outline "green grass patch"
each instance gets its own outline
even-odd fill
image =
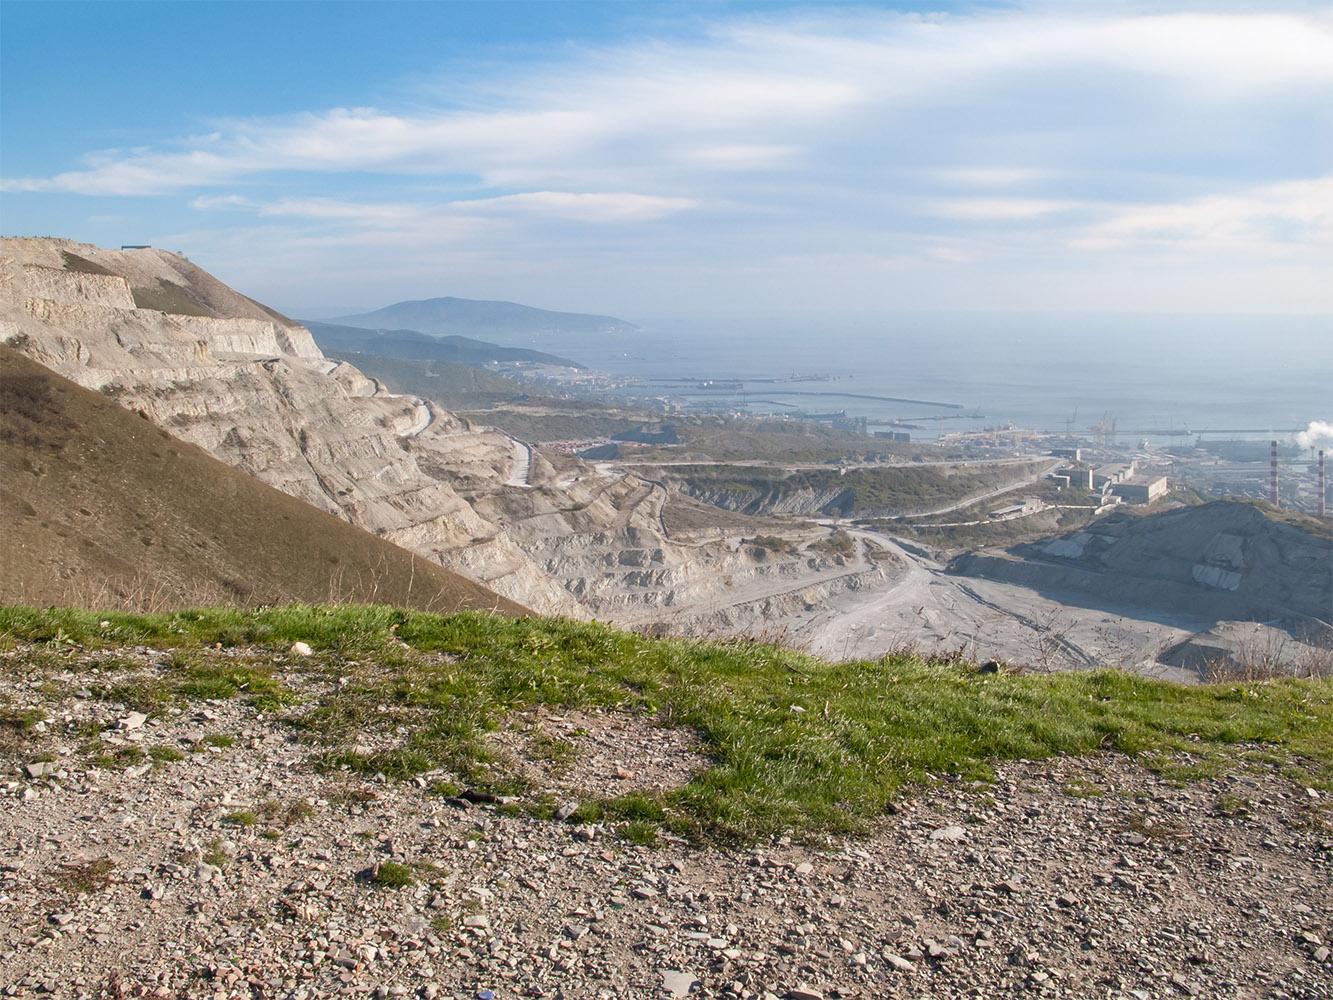
[[[391,861],[379,863],[371,878],[372,883],[377,887],[396,888],[402,888],[412,885],[415,880],[412,869],[405,865]]]
[[[221,748],[229,748],[234,745],[235,739],[234,735],[227,733],[209,733],[204,736],[202,741],[205,745]]]
[[[231,856],[224,851],[222,839],[215,837],[210,840],[201,854],[201,860],[205,863],[218,868],[224,867],[231,861]]]
[[[91,755],[88,763],[93,767],[108,770],[123,770],[141,763],[149,756],[140,747],[131,745],[120,747],[113,747],[102,744],[99,741],[90,748]]]
[[[254,812],[249,810],[238,810],[230,813],[225,816],[223,822],[229,825],[241,826],[247,828],[255,826],[259,819]]]
[[[269,634],[275,660],[297,638],[316,649],[302,671],[338,680],[289,714],[301,737],[319,748],[315,762],[334,773],[383,773],[393,779],[442,770],[441,790],[471,786],[506,794],[531,793],[484,738],[519,708],[619,707],[696,731],[712,764],[681,789],[582,803],[578,816],[724,839],[748,840],[794,829],[811,836],[856,831],[882,814],[902,788],[948,777],[985,782],[996,760],[1091,754],[1105,748],[1135,755],[1171,781],[1190,781],[1246,765],[1246,756],[1261,750],[1269,766],[1289,767],[1312,783],[1333,776],[1333,681],[1281,679],[1184,687],[1113,670],[1045,675],[981,675],[973,664],[896,656],[854,663],[828,663],[773,645],[648,638],[594,623],[549,619],[506,619],[473,612],[444,617],[383,607],[293,605],[246,613],[223,609],[116,618],[116,626],[186,652],[171,671],[186,676],[206,665],[192,654],[226,631]],[[63,630],[64,641],[96,642],[98,614],[57,610],[0,609],[0,628],[29,643]],[[538,754],[563,753],[554,741]]]
[[[59,890],[81,895],[101,891],[109,886],[115,871],[115,864],[109,857],[82,862],[63,864],[53,877],[54,886]]]

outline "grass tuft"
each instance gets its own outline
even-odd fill
[[[412,869],[405,865],[390,861],[380,863],[373,872],[371,880],[376,887],[397,888],[402,888],[412,885],[415,881]]]

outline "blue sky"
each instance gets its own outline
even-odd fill
[[[1003,3],[956,5],[683,3],[30,3],[7,0],[0,7],[0,170],[4,233],[176,248],[249,295],[299,314],[323,306],[367,307],[438,295],[509,299],[545,307],[643,317],[863,316],[902,310],[1333,313],[1333,7],[1327,4]]]

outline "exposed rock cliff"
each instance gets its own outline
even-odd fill
[[[176,254],[155,249],[112,251],[60,239],[0,240],[0,340],[85,387],[99,390],[178,436],[270,485],[465,575],[540,612],[636,620],[662,607],[711,606],[748,586],[756,599],[817,567],[795,558],[759,558],[728,544],[681,544],[668,538],[660,516],[667,489],[631,476],[605,476],[590,468],[574,483],[558,484],[544,458],[497,430],[474,425],[420,397],[394,394],[350,365],[324,358],[306,328],[239,294]]]
[[[112,251],[66,241],[14,239],[0,246],[0,338],[24,353],[83,386],[100,390],[179,436],[269,484],[401,545],[486,582],[502,593],[545,612],[578,612],[578,604],[525,554],[499,526],[479,516],[449,483],[469,476],[502,481],[515,461],[514,441],[499,432],[475,428],[423,399],[390,394],[350,366],[325,360],[304,328],[253,303],[173,254],[158,250]],[[154,282],[175,284],[177,304],[203,314],[235,309],[240,315],[191,315],[137,307],[138,290]]]

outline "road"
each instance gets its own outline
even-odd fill
[[[515,439],[513,443],[514,465],[506,485],[527,488],[531,486],[529,479],[531,464],[531,450],[528,445]]]

